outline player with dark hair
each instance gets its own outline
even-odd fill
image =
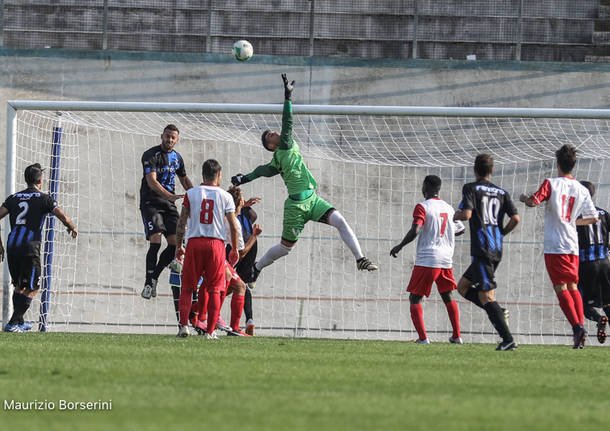
[[[317,184],[311,173],[304,163],[299,147],[292,137],[293,121],[291,98],[294,82],[289,83],[285,74],[281,74],[284,82],[285,98],[282,119],[282,125],[281,134],[275,131],[265,130],[262,135],[262,143],[265,149],[274,153],[272,159],[269,164],[259,166],[250,173],[245,175],[241,174],[234,176],[231,180],[234,185],[241,185],[260,177],[270,177],[280,174],[286,186],[289,195],[284,204],[284,215],[281,242],[270,248],[254,266],[255,272],[253,278],[256,279],[261,270],[275,261],[289,254],[299,238],[307,222],[311,220],[328,224],[336,228],[344,242],[355,256],[357,269],[372,271],[377,270],[378,266],[374,264],[363,255],[357,238],[343,216],[331,205],[319,197],[315,192]]]
[[[142,154],[143,177],[140,190],[140,209],[145,229],[146,238],[149,242],[149,247],[146,257],[146,271],[145,284],[140,296],[146,299],[156,296],[157,280],[164,268],[168,266],[174,257],[176,248],[176,227],[178,212],[174,202],[184,196],[175,194],[175,178],[176,174],[185,191],[192,188],[193,184],[187,175],[182,157],[173,149],[179,140],[179,130],[174,124],[168,124],[161,135],[161,144],[149,149]],[[161,247],[162,235],[166,236],[167,246],[157,260],[158,253]]]
[[[596,223],[585,226],[577,226],[579,249],[579,266],[578,287],[582,297],[584,316],[588,319],[597,323],[597,337],[599,342],[603,344],[606,340],[606,327],[610,313],[610,262],[608,258],[610,223],[610,214],[597,206],[598,219]],[[581,181],[582,184],[589,192],[592,199],[596,191],[594,185],[588,181]],[[600,315],[595,307],[602,307],[606,316]]]
[[[572,176],[572,171],[576,163],[576,150],[573,146],[565,144],[555,152],[559,177],[545,179],[537,192],[530,196],[522,194],[519,199],[531,208],[546,201],[544,229],[544,256],[546,268],[558,298],[560,306],[573,330],[574,349],[583,348],[587,333],[584,327],[584,313],[582,299],[577,286],[579,279],[579,248],[577,227],[598,222],[598,214],[587,189]]]
[[[475,157],[474,172],[476,181],[463,186],[461,203],[454,216],[453,220],[469,220],[472,262],[458,283],[458,291],[465,298],[486,311],[490,321],[502,339],[496,349],[502,351],[515,349],[517,346],[507,324],[505,311],[496,301],[494,292],[497,286],[494,275],[502,257],[503,244],[503,238],[515,228],[519,222],[520,218],[508,192],[490,182],[489,179],[493,171],[494,162],[492,156],[487,154],[480,154]],[[508,223],[504,224],[504,216],[509,216]]]
[[[71,220],[61,209],[53,198],[49,195],[41,192],[43,181],[43,170],[40,164],[36,163],[26,168],[24,174],[27,188],[8,197],[0,208],[0,220],[9,214],[11,230],[7,242],[7,258],[10,275],[15,289],[12,297],[13,313],[3,331],[10,332],[24,332],[32,329],[32,322],[24,322],[23,316],[30,306],[33,298],[38,291],[41,272],[40,249],[42,238],[42,229],[46,216],[50,213],[56,216],[64,225],[73,238],[77,237],[78,232]],[[0,262],[4,257],[4,249],[0,239]]]
[[[424,325],[421,301],[424,295],[429,298],[432,285],[435,281],[446,308],[454,331],[448,341],[455,344],[463,344],[460,332],[458,304],[451,298],[451,291],[457,288],[453,275],[452,264],[455,236],[463,234],[465,229],[462,223],[453,221],[454,210],[449,204],[439,198],[439,194],[441,187],[441,179],[435,175],[427,175],[423,181],[422,190],[425,200],[415,206],[413,214],[414,219],[411,228],[404,238],[401,243],[392,248],[390,255],[396,258],[401,249],[413,241],[419,234],[415,264],[408,287],[411,317],[419,336],[416,342],[422,344],[429,344]]]
[[[216,160],[210,159],[205,161],[202,167],[203,184],[187,190],[176,230],[176,242],[181,245],[176,248],[175,259],[181,263],[184,256],[179,304],[180,318],[180,329],[177,337],[185,337],[189,335],[188,320],[192,305],[192,291],[197,288],[198,281],[203,275],[203,280],[198,296],[199,303],[205,299],[201,289],[206,289],[208,293],[206,339],[217,339],[214,331],[220,310],[220,295],[225,286],[225,252],[224,241],[227,236],[225,229],[225,216],[228,222],[230,242],[233,249],[229,254],[229,261],[238,262],[238,230],[233,199],[231,195],[219,187],[222,176],[221,166]],[[186,250],[181,244],[186,234],[188,240]]]

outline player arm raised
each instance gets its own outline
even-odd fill
[[[244,248],[243,250],[239,250],[239,257],[240,259],[244,257],[251,249],[256,242],[258,237],[262,232],[262,229],[260,225],[256,224],[255,223],[252,227],[252,232],[250,237],[246,243],[245,242]]]
[[[179,199],[185,195],[180,195],[174,194],[165,189],[157,180],[156,172],[153,171],[146,174],[146,181],[148,185],[155,193],[161,197],[170,201],[170,202],[174,202]],[[182,184],[182,177],[180,180]],[[192,188],[192,182],[191,185]]]
[[[294,88],[295,80],[289,83],[286,74],[281,74],[284,85],[285,97],[282,119],[282,127],[280,137],[279,149],[286,150],[290,149],[294,145],[294,141],[292,138],[293,122],[293,118],[291,100],[292,92]]]
[[[58,207],[55,207],[52,212],[64,225],[67,229],[67,231],[71,234],[72,238],[76,238],[78,233],[76,228],[69,217]]]
[[[261,165],[254,169],[251,173],[247,174],[238,174],[232,177],[231,181],[233,185],[238,186],[249,182],[257,178],[262,177],[271,177],[276,175],[280,173],[280,171],[270,163],[265,165]]]
[[[185,253],[184,242],[187,220],[189,216],[189,209],[187,206],[183,206],[179,217],[176,229],[176,244],[179,244],[176,247],[175,258],[181,263]]]

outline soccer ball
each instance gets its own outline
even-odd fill
[[[236,60],[241,61],[248,61],[252,57],[253,53],[253,48],[250,42],[246,40],[238,40],[233,44],[232,49],[232,53]]]

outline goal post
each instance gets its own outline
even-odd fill
[[[389,250],[400,241],[410,227],[414,205],[422,200],[421,183],[425,175],[436,174],[442,178],[441,198],[457,208],[463,184],[473,181],[472,167],[476,153],[492,153],[496,167],[491,181],[505,188],[516,202],[521,192],[533,192],[547,176],[555,176],[554,151],[565,143],[577,146],[579,153],[576,176],[593,182],[599,188],[594,199],[599,207],[610,208],[610,185],[606,179],[610,154],[610,110],[596,109],[478,108],[320,105],[294,105],[294,137],[318,184],[318,193],[342,213],[359,238],[365,255],[381,265],[378,273],[358,273],[352,256],[333,229],[320,223],[308,223],[293,252],[263,271],[252,296],[259,335],[392,339],[414,339],[406,289],[414,262],[415,244],[405,247],[397,260],[389,257]],[[141,154],[158,143],[164,126],[173,122],[181,131],[176,149],[184,158],[192,183],[200,183],[202,161],[213,157],[223,165],[223,187],[228,187],[230,176],[269,162],[271,156],[260,144],[260,134],[267,128],[280,130],[282,105],[101,102],[8,101],[7,113],[6,196],[25,187],[21,176],[26,165],[37,162],[46,167],[43,192],[54,186],[58,203],[74,220],[80,233],[74,241],[59,227],[48,224],[43,235],[50,265],[41,282],[45,286],[28,313],[28,319],[42,322],[39,330],[155,333],[174,333],[176,324],[167,270],[159,277],[159,296],[149,301],[140,298],[147,247],[139,211],[139,189],[142,178]],[[499,301],[511,311],[511,329],[522,343],[565,342],[570,331],[560,311],[543,264],[542,247],[543,208],[527,209],[517,203],[523,222],[506,238],[504,256],[497,273]],[[259,240],[259,257],[281,238],[283,203],[287,194],[280,178],[260,178],[241,187],[245,198],[259,196],[263,200],[254,207],[264,231]],[[495,342],[496,335],[484,314],[456,294],[466,341]],[[435,288],[424,304],[424,320],[432,341],[447,341],[451,325]],[[471,261],[467,236],[457,239],[453,273],[458,279]],[[10,314],[10,278],[5,265],[2,317],[5,324]]]

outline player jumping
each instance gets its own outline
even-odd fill
[[[587,189],[576,180],[571,173],[576,163],[576,149],[570,145],[564,145],[555,153],[559,177],[545,179],[538,191],[532,195],[522,194],[519,199],[529,207],[536,206],[543,202],[548,201],[545,211],[544,236],[544,255],[546,268],[558,298],[560,306],[572,327],[574,345],[575,349],[584,347],[587,332],[584,327],[584,316],[582,298],[577,288],[579,268],[579,253],[578,236],[576,227],[594,223],[598,220],[597,212]]]
[[[453,275],[452,264],[455,236],[463,234],[465,229],[462,223],[453,221],[454,210],[450,205],[438,197],[441,186],[441,179],[435,175],[427,175],[423,182],[422,190],[425,200],[415,206],[413,215],[414,219],[411,228],[400,244],[391,249],[390,255],[396,257],[402,248],[411,242],[421,233],[418,239],[415,264],[408,287],[411,317],[419,336],[416,342],[422,344],[429,344],[424,325],[421,301],[424,295],[429,298],[433,282],[436,282],[439,292],[446,307],[453,329],[453,333],[449,340],[453,344],[463,344],[460,332],[458,304],[451,298],[451,291],[457,288]]]
[[[292,137],[293,121],[291,98],[294,82],[289,83],[285,74],[282,74],[285,93],[281,133],[269,130],[265,130],[262,135],[262,143],[265,149],[274,153],[272,159],[269,164],[259,166],[250,173],[245,175],[241,174],[234,176],[231,180],[234,185],[241,185],[260,177],[270,177],[280,174],[286,186],[289,195],[284,204],[284,216],[281,242],[270,248],[254,266],[254,280],[261,270],[275,261],[289,254],[299,238],[307,222],[311,220],[328,224],[336,228],[344,242],[354,255],[358,270],[376,271],[378,267],[363,255],[357,238],[343,216],[331,205],[319,197],[315,192],[317,184],[311,173],[304,163],[299,147]]]
[[[508,193],[503,189],[491,183],[489,179],[493,171],[493,159],[491,155],[485,154],[478,154],[475,159],[474,170],[476,181],[463,186],[461,203],[454,216],[454,220],[468,220],[470,229],[472,262],[458,283],[458,291],[465,298],[486,311],[489,319],[502,339],[496,350],[514,350],[517,346],[509,329],[506,321],[505,312],[496,301],[494,292],[497,286],[494,275],[502,257],[503,244],[503,238],[515,228],[520,220],[515,207]],[[505,214],[510,218],[504,226],[504,218]]]

